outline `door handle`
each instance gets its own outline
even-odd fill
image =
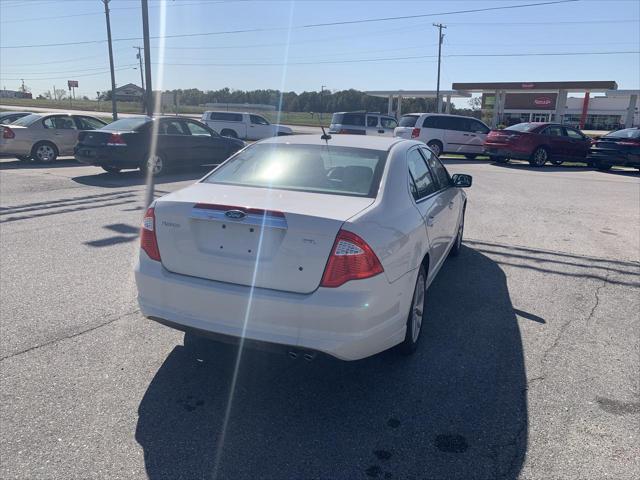
[[[435,217],[431,216],[430,215],[427,219],[427,226],[430,227],[434,226],[435,222]]]

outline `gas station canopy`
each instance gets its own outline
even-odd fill
[[[371,96],[388,98],[388,114],[393,114],[393,101],[394,97],[397,98],[397,104],[396,115],[399,119],[401,115],[401,103],[403,98],[436,98],[438,93],[436,90],[382,90],[378,91],[366,91],[365,93]],[[468,98],[472,96],[471,93],[465,91],[451,90],[440,90],[439,95],[439,100],[438,110],[441,111],[441,99],[446,97],[446,113],[450,113],[451,98]]]

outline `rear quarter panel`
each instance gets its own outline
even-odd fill
[[[408,147],[420,143],[412,141],[402,143],[393,147],[390,153],[377,197],[372,206],[348,220],[343,228],[359,235],[371,246],[381,262],[389,282],[394,282],[409,272],[416,270],[429,249],[429,242],[422,217],[411,199],[408,187],[408,172],[406,162],[406,154]]]

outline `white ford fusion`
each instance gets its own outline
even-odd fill
[[[361,359],[398,345],[408,354],[416,348],[424,317],[425,292],[449,254],[457,254],[461,248],[466,200],[462,187],[471,186],[470,175],[449,175],[437,157],[421,142],[394,138],[341,135],[324,139],[319,135],[267,139],[245,148],[194,185],[157,199],[147,210],[142,227],[140,258],[136,270],[139,303],[144,316],[178,329],[227,339],[233,337],[281,345],[295,353],[321,352],[346,360]]]

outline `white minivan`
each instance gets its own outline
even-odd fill
[[[275,136],[292,135],[293,133],[292,129],[286,126],[271,123],[261,115],[243,112],[215,111],[205,111],[202,115],[201,121],[221,135],[246,140],[259,140]]]
[[[399,125],[394,131],[394,136],[403,138],[419,140],[427,144],[436,155],[444,153],[455,153],[464,154],[467,158],[472,158],[483,153],[483,145],[490,128],[482,122],[472,117],[443,114],[417,113],[411,113],[400,117]]]

